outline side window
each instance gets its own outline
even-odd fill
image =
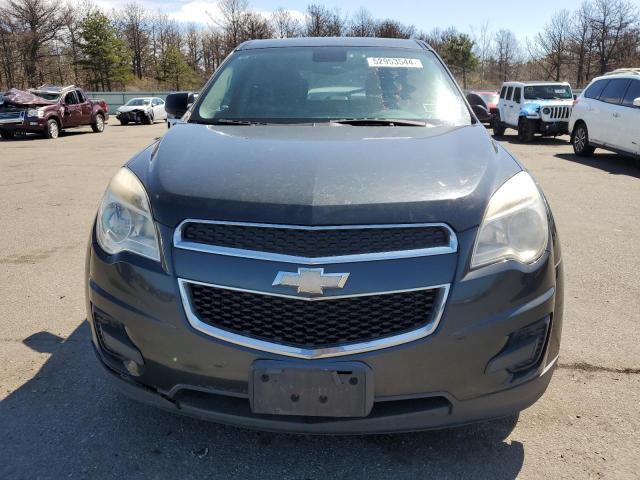
[[[505,99],[507,90],[507,87],[505,86],[503,86],[501,90],[500,97],[501,99]]]
[[[78,102],[79,103],[84,103],[86,100],[83,95],[81,91],[80,90],[76,90],[75,92],[77,96]]]
[[[625,92],[630,81],[629,79],[612,79],[606,86],[603,90],[600,96],[600,100],[612,104],[619,104],[624,95]]]
[[[522,88],[518,87],[514,89],[513,97],[513,101],[519,103],[520,103],[521,97],[521,89]]]
[[[640,80],[632,80],[624,97],[622,103],[622,105],[629,107],[633,107],[633,102],[635,98],[640,98]]]
[[[598,99],[606,85],[608,84],[609,80],[598,80],[589,86],[584,93],[584,97],[592,99]]]
[[[511,100],[513,91],[513,87],[508,87],[508,89],[506,95],[506,100]]]
[[[65,97],[64,103],[67,105],[73,105],[78,103],[76,95],[74,91],[70,91],[72,92],[67,93]]]
[[[158,106],[157,99],[153,98],[151,102],[152,107],[153,106],[157,106],[157,104]]]

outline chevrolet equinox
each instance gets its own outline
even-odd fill
[[[216,71],[192,106],[183,92],[167,97],[167,111],[184,119],[122,167],[111,180],[99,206],[89,244],[86,267],[87,312],[97,359],[126,394],[155,406],[217,422],[274,431],[341,434],[420,430],[450,426],[513,415],[534,403],[546,390],[558,358],[563,311],[562,257],[551,211],[538,185],[518,161],[492,139],[474,114],[449,71],[431,47],[418,40],[305,38],[253,41],[240,45]]]

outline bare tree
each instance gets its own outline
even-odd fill
[[[352,17],[349,26],[348,35],[355,37],[372,37],[376,35],[377,22],[366,8],[362,7],[355,12],[355,13]]]
[[[626,0],[595,0],[591,6],[591,26],[593,33],[595,48],[598,54],[599,70],[599,74],[604,74],[609,70],[611,62],[617,60],[621,55],[621,50],[622,40],[626,33],[630,31],[637,23],[638,19],[638,13],[637,8],[631,3]]]
[[[474,42],[474,50],[479,62],[480,84],[484,85],[486,78],[487,71],[491,54],[492,42],[493,39],[489,27],[489,21],[487,20],[481,24],[477,34],[472,30]]]
[[[586,83],[586,79],[590,77],[592,59],[594,43],[591,18],[591,4],[585,1],[575,13],[570,35],[571,40],[570,47],[574,59],[575,77],[576,87],[582,87]]]
[[[330,10],[321,5],[316,4],[312,4],[307,7],[305,19],[305,33],[307,36],[316,37],[341,36],[345,29],[345,20],[342,16],[339,10]]]
[[[272,12],[271,19],[270,18],[273,34],[277,38],[287,38],[296,37],[301,34],[301,26],[300,21],[291,14],[291,12],[283,8],[279,8]]]
[[[217,5],[223,18],[219,21],[213,19],[214,23],[218,24],[226,35],[232,49],[240,43],[245,28],[244,24],[249,8],[248,0],[219,0]]]
[[[536,37],[529,49],[532,56],[538,64],[544,71],[547,78],[556,81],[560,81],[563,67],[569,62],[569,47],[571,24],[569,10],[560,10],[553,15],[550,21]]]
[[[494,40],[494,53],[499,81],[503,82],[512,79],[511,76],[513,75],[517,59],[519,55],[519,43],[513,31],[503,29],[496,32]]]
[[[38,64],[41,58],[48,54],[45,48],[59,33],[64,26],[64,13],[58,4],[48,0],[8,0],[6,7],[0,8],[0,14],[10,24],[13,31],[21,40],[15,44],[20,49],[23,60],[24,75],[27,82],[33,84],[43,79],[38,77]]]
[[[376,27],[375,36],[385,38],[410,38],[415,35],[416,31],[415,27],[412,25],[405,25],[395,20],[389,19],[379,21]]]
[[[116,26],[123,36],[127,43],[132,54],[132,67],[133,73],[138,79],[142,79],[145,73],[144,69],[149,51],[151,41],[150,36],[150,28],[148,22],[148,13],[142,5],[133,0],[128,3],[121,9],[115,11],[114,18]]]

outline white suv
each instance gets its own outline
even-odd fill
[[[569,127],[572,134],[571,139],[575,154],[581,156],[591,156],[597,147],[602,148],[622,154],[634,156],[640,155],[640,68],[634,69],[620,69],[600,77],[594,79],[576,100],[570,119]]]
[[[518,140],[525,142],[531,141],[536,133],[546,136],[552,135],[554,136],[568,133],[568,123],[573,102],[573,95],[570,85],[566,82],[512,82],[504,82],[502,87],[498,106],[499,112],[494,118],[492,127],[495,135],[499,136],[503,135],[506,128],[512,128],[518,130]]]

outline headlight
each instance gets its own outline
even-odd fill
[[[111,181],[103,197],[98,213],[96,225],[96,236],[99,244],[108,254],[114,254],[124,251],[129,251],[154,260],[160,261],[160,254],[157,233],[152,216],[149,201],[145,189],[137,177],[128,168],[121,168]]]
[[[541,195],[535,183],[529,174],[525,172],[520,172],[510,179],[495,192],[490,200],[477,236],[470,267],[475,268],[504,260],[511,259],[524,263],[530,263],[540,258],[546,248],[549,234],[546,207]]]
[[[551,112],[550,108],[546,107],[541,111],[546,115],[549,115]]]
[[[44,109],[29,109],[27,112],[27,116],[30,117],[44,118]]]

